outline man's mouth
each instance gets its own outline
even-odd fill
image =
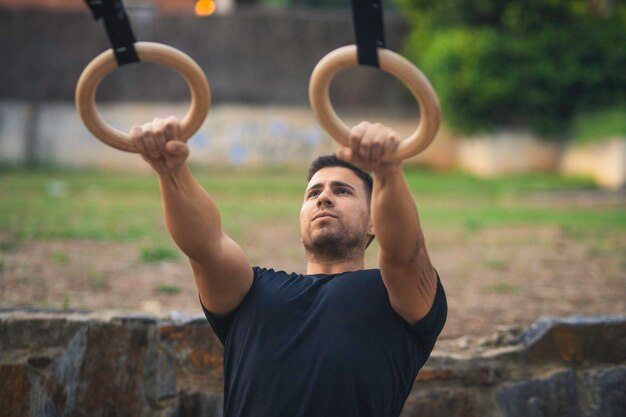
[[[329,213],[319,213],[314,216],[313,221],[324,218],[335,218],[337,217]]]

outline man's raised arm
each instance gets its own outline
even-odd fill
[[[189,258],[202,303],[207,310],[218,315],[224,315],[235,309],[240,303],[252,285],[253,273],[250,263],[242,250],[222,229],[219,211],[213,200],[194,178],[186,162],[189,152],[188,144],[177,139],[179,126],[177,118],[171,117],[165,120],[156,118],[153,122],[131,128],[131,137],[143,158],[158,174],[163,201],[165,218],[168,229],[176,244]]]
[[[401,162],[383,163],[384,157],[392,153],[399,144],[400,139],[397,133],[384,125],[362,122],[351,130],[348,147],[341,148],[338,152],[338,157],[374,174],[374,184],[371,202],[371,214],[374,231],[379,242],[379,263],[382,277],[394,310],[409,323],[413,324],[425,316],[429,311],[433,303],[437,288],[437,274],[430,262],[416,206],[402,170]]]

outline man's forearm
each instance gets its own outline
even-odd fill
[[[162,195],[166,224],[171,235],[178,246],[190,259],[197,261],[204,260],[217,250],[221,240],[222,232],[220,216],[217,207],[212,199],[204,189],[198,184],[186,163],[179,170],[174,173],[159,175],[160,184]]]
[[[375,179],[372,200],[372,217],[376,235],[379,242],[381,258],[400,266],[414,262],[421,251],[425,249],[424,237],[420,225],[417,209],[400,165],[398,168],[384,174],[377,175]]]

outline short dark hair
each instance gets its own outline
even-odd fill
[[[322,155],[315,159],[310,165],[307,180],[310,181],[317,171],[324,168],[333,167],[343,167],[352,170],[363,182],[365,186],[367,197],[368,195],[368,205],[370,205],[373,188],[373,179],[371,175],[355,166],[338,158],[334,153],[329,155]],[[367,249],[375,237],[375,235],[371,235],[366,245]]]
[[[340,159],[334,154],[324,155],[320,156],[312,162],[310,166],[307,180],[310,181],[317,171],[324,168],[333,167],[343,167],[351,170],[363,181],[369,200],[371,198],[373,187],[373,177],[368,173],[351,164]]]

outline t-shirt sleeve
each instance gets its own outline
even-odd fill
[[[200,299],[200,303],[205,316],[214,332],[222,344],[224,345],[230,326],[235,315],[237,311],[237,308],[229,314],[222,316],[209,312],[204,306]]]
[[[204,314],[214,332],[222,344],[223,345],[225,344],[229,329],[236,315],[247,296],[247,294],[237,308],[226,315],[217,315],[207,310],[200,298],[200,303]],[[250,293],[254,287],[257,275],[258,267],[253,267],[253,283],[248,293]]]
[[[445,292],[440,280],[439,275],[437,275],[437,288],[433,304],[428,314],[412,326],[411,330],[415,335],[421,347],[424,354],[424,361],[428,358],[434,347],[436,341],[444,326],[447,316],[447,302]]]

